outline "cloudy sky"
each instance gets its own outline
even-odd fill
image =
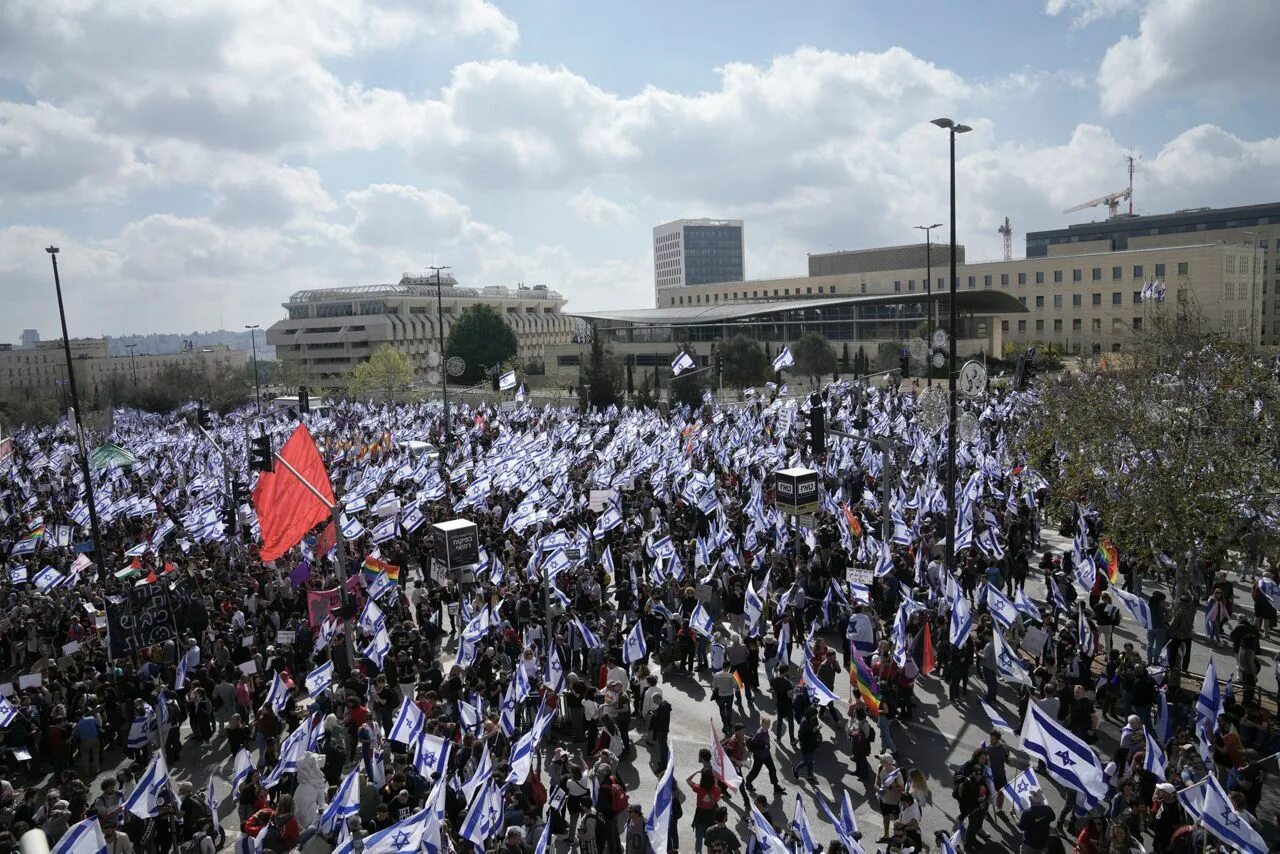
[[[926,0],[914,3],[820,0],[785,4],[739,0],[625,3],[567,0],[5,0],[0,5],[0,290],[5,300],[0,341],[12,341],[29,325],[56,336],[56,312],[45,245],[59,243],[73,336],[270,325],[291,290],[393,281],[403,272],[447,263],[464,284],[548,284],[581,309],[652,305],[651,227],[676,217],[739,217],[747,221],[748,273],[752,278],[803,273],[806,252],[913,241],[911,225],[946,220],[946,136],[927,122],[945,114],[976,128],[959,142],[959,232],[973,259],[999,255],[998,224],[1011,216],[1019,254],[1025,232],[1089,218],[1061,210],[1125,186],[1125,153],[1141,154],[1135,192],[1138,212],[1275,201],[1280,197],[1279,3],[1271,0]]]

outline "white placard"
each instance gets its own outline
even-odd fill
[[[0,683],[0,695],[7,697],[12,697],[16,693],[12,682],[6,682],[4,683]]]
[[[258,669],[256,661],[251,659],[240,664],[239,667],[240,671],[246,675],[251,675],[257,673]]]
[[[43,677],[42,673],[34,673],[32,674],[24,674],[19,677],[19,686],[20,690],[26,690],[29,688],[38,688],[42,686]]]
[[[61,646],[61,649],[64,656],[72,655],[80,649],[80,645],[78,641],[72,641]]]
[[[1042,654],[1048,639],[1047,633],[1041,629],[1036,627],[1029,627],[1026,630],[1020,645],[1023,650],[1032,656],[1037,658]]]
[[[276,638],[276,643],[282,645],[292,645],[296,639],[296,632],[291,630],[278,630]]]

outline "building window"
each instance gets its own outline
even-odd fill
[[[1072,294],[1072,302],[1073,308],[1078,308],[1082,306],[1082,294]]]
[[[1082,320],[1078,318],[1074,318],[1072,322],[1072,332],[1078,332],[1082,331]]]
[[[1144,269],[1142,265],[1133,265],[1133,278],[1142,278],[1144,274]]]
[[[784,295],[788,296],[790,295],[789,288],[785,288],[787,289],[784,289]],[[896,285],[899,283],[895,283],[895,290],[898,290],[897,289]]]
[[[1053,279],[1054,283],[1059,283],[1063,282],[1063,272],[1060,270],[1055,270],[1053,273]]]
[[[1078,282],[1082,281],[1082,269],[1073,269],[1072,274],[1072,282]]]
[[[1097,333],[1101,332],[1101,318],[1093,318],[1091,322],[1091,328],[1093,332]]]
[[[1157,278],[1163,278],[1165,275],[1165,264],[1161,263],[1154,264],[1154,276]]]
[[[894,280],[894,292],[897,293],[901,292],[901,280]]]
[[[984,276],[984,280],[983,284],[984,288],[992,288],[992,275],[988,274]]]
[[[806,294],[812,294],[812,288],[810,287],[806,287]]]
[[[1017,276],[1017,285],[1025,285],[1027,282],[1027,276],[1025,272],[1019,272]]]
[[[1009,332],[1009,320],[1001,320],[1001,328],[1002,332]]]
[[[1141,291],[1132,291],[1133,301],[1134,304],[1142,304],[1142,296]]]
[[[1053,305],[1054,309],[1061,309],[1063,306],[1063,294],[1053,294]]]
[[[1026,332],[1026,320],[1018,320],[1018,332],[1022,333]]]
[[[1100,281],[1102,278],[1102,268],[1092,268],[1092,281]]]
[[[818,286],[818,294],[821,294],[820,295],[824,293],[824,286]]]
[[[1141,331],[1143,327],[1143,321],[1142,317],[1134,317],[1132,320],[1132,327],[1134,331]]]
[[[1122,305],[1122,292],[1112,292],[1112,305]]]
[[[1122,267],[1118,266],[1114,266],[1112,269],[1112,280],[1120,280],[1122,277]]]
[[[1045,284],[1045,275],[1043,271],[1037,271],[1035,274],[1035,284]]]
[[[1177,262],[1177,275],[1182,276],[1188,275],[1189,267],[1188,262]]]
[[[968,288],[973,289],[976,287],[976,276],[968,276]]]
[[[1061,333],[1063,330],[1063,321],[1060,319],[1055,319],[1053,322],[1053,329],[1055,333]]]
[[[1037,319],[1035,322],[1035,328],[1037,332],[1043,332],[1045,327],[1043,319]]]
[[[1234,285],[1231,281],[1224,284],[1224,300],[1231,301],[1235,299],[1234,289]]]
[[[580,355],[576,354],[572,354],[568,355],[557,355],[557,365],[560,367],[568,367],[579,366],[581,363]]]
[[[1094,292],[1092,295],[1091,305],[1096,306],[1102,306],[1102,297],[1101,293]]]
[[[1000,277],[1000,283],[1002,287],[1007,287],[1009,284],[1009,275],[1006,273],[1002,273]]]
[[[1045,306],[1044,295],[1037,295],[1035,298],[1035,308],[1042,308]]]

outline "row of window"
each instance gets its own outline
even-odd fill
[[[1120,332],[1130,328],[1135,331],[1140,331],[1143,327],[1143,317],[1136,316],[1127,322],[1121,318],[1112,318],[1110,326],[1113,333]],[[1091,322],[1090,330],[1094,333],[1101,333],[1103,328],[1102,318],[1094,318]],[[1065,331],[1064,320],[1055,318],[1052,322],[1052,332],[1061,333]],[[1024,333],[1028,331],[1029,320],[1019,318],[1016,322],[1017,333]],[[1071,320],[1071,332],[1084,332],[1083,321],[1079,318]],[[1046,332],[1046,320],[1037,318],[1034,322],[1034,332]],[[1007,333],[1011,330],[1011,320],[1001,320],[1001,331]]]

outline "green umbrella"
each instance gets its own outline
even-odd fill
[[[94,470],[102,470],[114,467],[126,467],[134,465],[139,461],[134,455],[125,449],[111,443],[106,443],[91,451],[89,457],[89,463]]]

